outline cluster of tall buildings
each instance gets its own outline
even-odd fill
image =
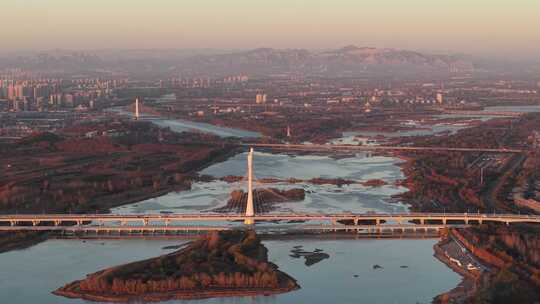
[[[161,82],[161,87],[165,86],[175,88],[208,88],[212,86],[219,85],[232,85],[242,83],[246,83],[250,78],[246,75],[235,75],[231,76],[227,76],[223,78],[197,77],[185,77],[171,78]]]
[[[267,95],[265,94],[260,93],[256,95],[256,104],[265,104],[267,101]]]
[[[41,83],[35,83],[28,81],[0,80],[0,99],[6,100],[9,104],[9,108],[16,111],[23,110],[29,110],[32,103],[34,103],[37,109],[39,103],[44,103],[44,96],[48,96],[57,90],[57,86]]]
[[[223,83],[228,84],[243,83],[248,81],[249,79],[250,78],[246,75],[238,75],[234,76],[230,76],[223,78]]]
[[[82,107],[88,107],[92,108],[97,100],[111,93],[114,88],[125,82],[115,80],[83,79],[68,80],[56,79],[21,80],[5,79],[0,79],[0,102],[7,103],[7,109],[14,111],[40,111],[53,108],[52,109]]]
[[[208,77],[195,77],[191,78],[172,78],[165,81],[165,83],[161,82],[160,87],[164,87],[164,84],[170,87],[175,88],[209,88],[211,85],[212,80]]]

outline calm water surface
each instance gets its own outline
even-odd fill
[[[149,121],[161,127],[168,127],[173,131],[181,133],[182,132],[199,132],[212,134],[221,137],[258,138],[262,136],[260,132],[255,132],[234,128],[221,127],[206,123],[195,122],[182,119],[174,119],[160,118],[152,116],[148,116],[144,113],[140,113],[141,120]],[[108,111],[117,113],[129,117],[133,117],[135,113],[127,111],[121,107],[116,108],[110,108]],[[176,96],[173,93],[162,97],[156,100],[157,103],[169,102],[176,100]]]
[[[250,138],[254,138],[261,137],[260,133],[233,128],[223,127],[219,127],[211,124],[205,123],[196,122],[180,119],[162,119],[152,118],[148,120],[161,127],[169,127],[172,131],[179,132],[186,132],[193,131],[207,133],[216,135],[220,137],[231,137]]]
[[[287,273],[297,280],[302,289],[290,293],[268,297],[230,298],[193,301],[171,301],[167,303],[309,303],[313,304],[342,303],[429,303],[433,297],[456,286],[461,278],[434,258],[432,247],[436,240],[326,240],[300,239],[298,240],[269,240],[263,242],[269,250],[269,259]],[[155,240],[89,240],[84,243],[80,240],[50,240],[28,249],[0,254],[1,275],[0,280],[0,303],[37,303],[41,304],[66,303],[88,303],[88,302],[55,296],[49,292],[74,280],[84,278],[86,274],[92,273],[104,268],[171,252],[162,248],[166,246],[179,244],[186,241]],[[301,244],[305,250],[321,249],[331,257],[311,266],[306,266],[304,260],[291,257],[291,249]],[[375,264],[382,265],[383,269],[372,269]]]
[[[487,116],[475,117],[452,114],[441,114],[432,116],[440,119],[459,118],[459,121],[451,122],[430,123],[430,124],[420,121],[414,121],[412,120],[406,123],[402,123],[403,126],[411,127],[411,130],[400,130],[395,132],[373,131],[351,131],[343,132],[342,137],[334,140],[330,143],[337,144],[358,144],[360,141],[363,144],[370,144],[369,142],[365,142],[364,138],[372,138],[380,136],[391,138],[403,137],[440,135],[448,133],[453,134],[457,133],[460,130],[470,127],[470,122],[477,120],[486,121],[497,117],[495,116]]]

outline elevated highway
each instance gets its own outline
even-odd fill
[[[464,110],[444,110],[443,113],[446,114],[462,115],[467,116],[492,116],[511,117],[518,117],[522,115],[523,113],[511,111],[484,111]]]
[[[204,233],[215,231],[224,231],[238,229],[242,229],[242,226],[192,225],[171,226],[159,225],[153,225],[143,226],[137,225],[115,226],[86,225],[80,226],[0,226],[0,231],[8,232],[31,231],[54,232],[62,234],[91,234],[103,236],[155,235],[174,235]],[[422,233],[437,232],[449,226],[440,224],[426,225],[405,224],[375,225],[346,225],[316,224],[307,225],[301,224],[283,225],[268,225],[256,228],[258,232],[303,232],[310,233],[339,232],[354,232],[371,234]],[[459,225],[455,224],[450,227],[466,227],[469,225]]]
[[[331,225],[336,225],[340,223],[351,223],[347,226],[366,224],[377,226],[386,223],[396,223],[400,225],[407,223],[413,223],[421,225],[459,225],[480,224],[488,222],[493,222],[506,224],[519,223],[540,223],[540,215],[502,214],[455,213],[397,213],[393,214],[371,213],[356,214],[352,213],[324,214],[310,213],[272,213],[250,216],[239,214],[80,214],[30,214],[0,215],[0,228],[10,227],[10,231],[17,227],[35,227],[68,226],[72,225],[81,226],[91,223],[99,225],[131,226],[136,225],[147,226],[158,225],[169,226],[188,223],[192,225],[200,225],[205,222],[228,222],[232,221],[245,222],[305,222],[314,221],[321,222]]]
[[[323,152],[330,151],[384,151],[416,151],[439,152],[477,152],[500,153],[522,153],[526,151],[521,149],[501,148],[493,149],[495,148],[470,148],[448,147],[426,147],[404,146],[391,146],[369,145],[343,145],[321,144],[275,144],[253,143],[248,144],[242,144],[242,146],[274,150],[307,151]]]

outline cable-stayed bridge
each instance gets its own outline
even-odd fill
[[[0,215],[0,231],[46,231],[76,233],[157,233],[177,233],[237,229],[243,227],[253,227],[257,224],[270,224],[275,228],[309,231],[363,231],[379,233],[400,231],[404,232],[409,230],[418,231],[440,230],[449,227],[462,227],[487,223],[498,223],[509,225],[516,223],[540,223],[540,215],[506,214],[456,213],[300,213],[290,212],[282,213],[256,212],[255,204],[257,200],[253,186],[256,181],[253,174],[253,162],[254,152],[251,148],[247,155],[247,197],[241,212],[231,213],[208,213],[186,214],[179,213],[153,214],[22,214]]]

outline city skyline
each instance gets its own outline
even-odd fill
[[[324,0],[314,1],[298,0],[257,1],[233,0],[225,2],[210,0],[190,0],[179,2],[167,0],[147,1],[104,1],[27,0],[4,3],[6,14],[0,21],[1,27],[11,29],[0,33],[0,40],[9,42],[3,45],[2,52],[23,50],[78,49],[246,49],[262,47],[287,48],[329,49],[351,44],[363,46],[442,52],[459,52],[475,54],[512,55],[527,57],[537,57],[540,50],[540,39],[535,39],[540,22],[535,15],[540,5],[530,0],[507,1],[465,0],[435,2],[423,0],[399,1],[391,0],[358,2],[347,0],[328,1]]]

